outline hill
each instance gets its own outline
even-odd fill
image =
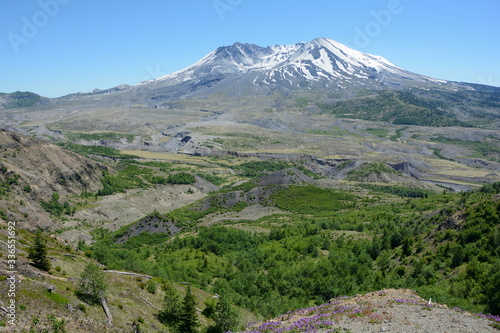
[[[28,107],[38,106],[49,103],[49,99],[41,96],[37,94],[30,92],[25,92],[18,91],[8,94],[4,93],[0,93],[0,109],[8,109]]]
[[[46,141],[4,130],[0,130],[0,180],[2,184],[0,194],[0,208],[9,219],[26,222],[25,228],[53,228],[55,224],[42,206],[44,205],[58,215],[66,211],[69,213],[70,207],[67,202],[68,197],[81,195],[83,193],[96,191],[102,186],[101,181],[102,173],[109,169],[106,165],[102,164],[61,148]],[[13,207],[12,202],[18,203]],[[54,193],[58,198],[53,197]],[[63,206],[65,201],[67,206]]]
[[[411,332],[416,333],[431,332],[442,333],[454,331],[459,332],[497,332],[500,327],[500,317],[481,314],[473,314],[457,308],[449,309],[446,305],[435,303],[431,299],[423,300],[414,290],[398,289],[388,289],[362,295],[337,297],[333,299],[328,303],[313,307],[295,310],[271,320],[258,323],[251,323],[244,332],[340,332]]]

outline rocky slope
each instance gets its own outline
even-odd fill
[[[48,201],[53,193],[57,193],[61,199],[73,195],[80,195],[82,191],[95,192],[102,186],[100,179],[104,170],[108,170],[107,166],[62,149],[57,146],[42,140],[25,136],[5,130],[0,130],[0,162],[2,169],[0,180],[9,186],[0,198],[0,206],[6,213],[8,218],[20,221],[24,220],[28,222],[26,227],[47,226],[51,225],[51,218],[40,206],[40,201]],[[22,204],[13,206],[12,202],[22,202]]]
[[[383,332],[413,333],[478,332],[497,332],[500,328],[500,316],[495,316],[469,313],[457,308],[451,310],[445,305],[435,303],[432,299],[425,300],[418,296],[415,291],[403,289],[390,289],[351,297],[341,297],[332,299],[329,303],[314,307],[295,310],[274,319],[259,323],[251,323],[244,332],[258,333],[263,332]]]

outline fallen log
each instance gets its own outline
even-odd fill
[[[150,276],[136,273],[120,271],[112,270],[104,270],[104,272],[109,273],[113,273],[127,275],[142,277],[149,279],[151,279],[154,277]]]
[[[148,304],[154,308],[159,311],[163,311],[157,307],[150,302],[146,299],[144,297],[140,296],[140,298],[146,302]]]

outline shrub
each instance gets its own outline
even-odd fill
[[[181,172],[171,175],[167,178],[167,183],[172,184],[180,184],[191,185],[195,183],[196,182],[196,178],[191,174],[184,172]]]
[[[154,282],[150,280],[147,284],[146,287],[146,289],[149,293],[154,294],[156,293],[156,283],[154,283]]]
[[[78,287],[78,293],[85,299],[97,303],[101,297],[103,297],[107,286],[106,285],[104,279],[104,274],[101,268],[96,265],[90,262],[85,268],[80,277],[80,283]]]

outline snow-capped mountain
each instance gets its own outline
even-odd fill
[[[316,83],[320,82],[332,89],[345,89],[350,86],[370,88],[399,85],[408,86],[411,81],[424,83],[445,84],[446,81],[434,79],[407,71],[395,65],[383,57],[357,51],[333,40],[324,38],[318,38],[306,43],[300,43],[289,45],[278,45],[270,47],[262,47],[252,44],[236,43],[230,46],[220,47],[207,55],[190,67],[154,80],[141,83],[140,86],[167,87],[189,82],[198,86],[204,82],[209,82],[210,88],[224,80],[237,77],[239,81],[247,81],[250,77],[252,85],[280,85],[291,89],[304,87],[304,82]]]
[[[311,81],[326,79],[330,81],[340,80],[349,80],[354,78],[363,79],[371,79],[380,80],[385,76],[392,76],[411,80],[422,81],[439,81],[406,71],[382,57],[360,52],[352,49],[331,39],[320,38],[304,44],[285,61],[272,68],[268,76],[275,79],[281,78],[286,80],[288,76],[296,77],[299,76]]]
[[[278,66],[284,62],[297,52],[304,43],[300,43],[287,46],[278,45],[273,47],[262,47],[252,44],[236,43],[230,46],[220,47],[208,54],[196,63],[187,68],[159,78],[154,80],[141,83],[143,85],[160,82],[167,86],[177,84],[191,80],[198,80],[207,76],[229,76],[249,73],[252,71],[261,71],[270,70]]]

